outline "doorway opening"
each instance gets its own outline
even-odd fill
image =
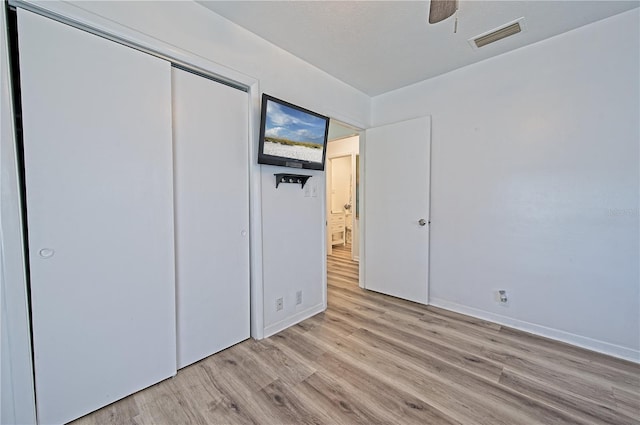
[[[359,284],[360,236],[359,230],[360,218],[360,186],[359,177],[360,163],[359,148],[360,138],[358,130],[331,119],[329,130],[329,140],[326,156],[326,202],[327,230],[326,234],[327,252],[327,275],[329,284],[346,285],[356,288]]]

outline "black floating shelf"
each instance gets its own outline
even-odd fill
[[[301,184],[301,188],[305,188],[304,187],[307,181],[311,176],[307,175],[303,175],[283,173],[275,173],[276,181],[276,188],[278,188],[279,184],[284,183],[288,183]]]

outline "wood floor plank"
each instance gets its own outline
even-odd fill
[[[635,391],[634,393],[618,388],[614,386],[613,389],[614,398],[616,401],[616,405],[619,410],[625,414],[631,417],[636,419],[636,423],[640,425],[640,397]]]
[[[107,425],[136,425],[139,423],[135,420],[141,412],[133,397],[126,397],[96,412],[92,415],[87,416],[85,420],[83,417],[85,425],[96,425],[100,424]]]
[[[522,376],[506,367],[502,373],[499,383],[514,390],[527,395],[533,398],[542,399],[551,405],[561,409],[569,411],[573,414],[587,421],[595,423],[602,423],[624,425],[633,425],[639,423],[640,418],[630,416],[620,410],[615,410],[606,405],[594,403],[593,400],[578,396],[557,386],[552,386],[546,381],[537,380],[528,375],[528,377]]]
[[[345,299],[349,301],[354,305],[367,306],[375,308],[381,308],[387,311],[394,311],[410,315],[416,318],[420,318],[424,316],[426,309],[415,306],[410,302],[398,302],[402,300],[395,299],[392,297],[386,297],[381,294],[376,294],[368,293],[366,298],[362,298],[362,294],[357,292],[364,290],[358,288],[358,290],[332,287],[333,290],[331,296]]]
[[[301,357],[292,355],[291,352],[285,354],[277,342],[272,339],[266,339],[255,344],[249,345],[249,349],[242,351],[241,356],[250,356],[254,359],[260,370],[276,377],[277,380],[293,386],[302,381],[314,373],[316,370],[310,363],[306,362]]]
[[[465,350],[460,350],[451,345],[440,344],[436,339],[428,338],[428,334],[421,329],[412,328],[408,322],[395,322],[389,319],[394,315],[390,313],[378,317],[370,318],[362,315],[357,311],[349,311],[342,305],[338,306],[334,302],[331,309],[327,314],[339,314],[342,319],[354,321],[364,329],[370,328],[390,336],[399,344],[410,341],[412,345],[431,355],[451,363],[464,367],[468,370],[497,382],[502,370],[502,365],[489,359],[475,355]]]
[[[207,423],[201,411],[190,406],[184,392],[174,391],[170,390],[168,386],[163,386],[166,390],[160,394],[146,400],[142,403],[140,408],[141,412],[145,414],[147,418],[146,422],[153,423],[175,423],[199,425],[204,425]]]
[[[431,322],[433,328],[450,337],[458,336],[460,339],[473,340],[484,346],[484,354],[490,358],[503,361],[507,365],[532,372],[543,371],[555,372],[548,376],[553,380],[572,385],[579,392],[600,388],[603,396],[599,401],[607,402],[610,406],[612,402],[609,396],[610,385],[615,383],[626,388],[631,391],[640,387],[640,366],[637,365],[631,369],[634,373],[612,368],[608,365],[592,361],[593,353],[572,346],[568,353],[560,349],[567,345],[559,342],[555,350],[547,348],[547,342],[555,342],[541,337],[537,337],[533,340],[545,340],[545,345],[537,346],[528,341],[532,336],[523,332],[509,333],[518,337],[505,336],[502,328],[497,334],[486,334],[450,324],[443,325],[440,321]],[[574,352],[582,353],[582,357],[575,357]],[[624,361],[625,370],[629,368],[628,362]],[[420,320],[431,320],[426,317]]]
[[[364,290],[358,287],[358,264],[350,259],[350,246],[336,246],[328,260],[328,310],[261,341],[247,340],[179,371],[177,375],[77,420],[73,425],[109,425],[336,424],[462,424],[466,425],[595,424],[640,425],[640,365],[578,348],[461,314]]]
[[[360,358],[353,358],[340,349],[333,352],[327,352],[319,359],[318,363],[333,379],[344,383],[354,391],[360,392],[360,396],[368,400],[368,408],[377,410],[381,406],[382,411],[378,410],[375,415],[382,420],[379,422],[390,423],[423,424],[428,423],[440,424],[455,423],[466,423],[444,413],[433,405],[424,401],[400,381],[389,379],[383,370],[368,362],[362,362]],[[463,417],[458,411],[455,416]],[[461,407],[466,407],[463,402]]]
[[[541,336],[535,335],[515,329],[506,327],[501,327],[501,334],[506,335],[511,335],[516,337],[521,341],[538,347],[550,349],[554,351],[560,351],[566,354],[573,355],[581,359],[591,360],[604,366],[608,366],[637,376],[640,374],[640,365],[626,360],[617,358],[603,354],[583,349],[579,347],[549,339]]]
[[[367,396],[365,392],[351,388],[346,388],[337,380],[320,370],[299,385],[297,389],[309,404],[316,404],[326,412],[331,418],[332,423],[341,424],[358,424],[367,425],[381,422],[385,412],[378,412],[377,409],[371,409],[370,405],[373,400]]]
[[[287,425],[310,424],[318,424],[331,423],[330,417],[314,403],[304,403],[296,393],[289,385],[277,380],[263,389],[257,394],[257,398],[264,402],[263,408],[274,413],[274,417],[271,423]]]
[[[428,306],[427,309],[430,312],[434,313],[438,316],[442,318],[446,318],[469,324],[475,326],[485,327],[491,329],[499,331],[502,327],[501,325],[481,319],[476,318],[458,313],[450,311],[440,308],[432,306]]]
[[[272,337],[277,340],[279,345],[295,352],[299,356],[307,362],[313,364],[318,357],[324,353],[327,349],[323,344],[319,344],[312,340],[304,337],[305,331],[300,328],[294,326]]]
[[[442,392],[446,391],[458,399],[464,398],[468,403],[473,405],[476,412],[475,420],[495,416],[492,420],[508,423],[529,423],[539,419],[548,424],[558,424],[581,423],[564,412],[558,410],[478,376],[417,350],[404,345],[395,344],[392,340],[363,329],[348,339],[354,343],[350,347],[352,352],[366,353],[369,357],[379,359],[384,352],[393,356],[396,365],[402,365],[408,372],[408,384],[413,385],[416,391],[424,386],[421,381],[429,382],[432,388],[440,387]],[[384,367],[378,362],[377,367]],[[427,396],[432,396],[430,392]]]

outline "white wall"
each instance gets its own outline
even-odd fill
[[[433,115],[430,303],[490,319],[622,357],[640,360],[639,197],[639,13],[636,9],[497,57],[372,99],[373,125],[393,122],[425,114]],[[506,289],[510,298],[506,307],[495,301],[495,290]]]
[[[35,405],[31,364],[31,353],[21,227],[20,203],[19,205],[16,159],[8,64],[8,51],[5,20],[5,7],[0,7],[0,94],[0,183],[1,201],[0,226],[0,317],[1,326],[0,359],[1,363],[0,376],[1,385],[0,424],[26,424],[35,422]]]
[[[263,166],[262,181],[263,196],[262,201],[263,251],[265,322],[265,337],[270,335],[317,312],[326,309],[326,281],[324,217],[324,172],[305,170],[299,174],[312,175],[303,190],[300,184],[282,183],[276,190],[274,173],[288,172],[297,173],[294,169],[287,170],[280,167],[270,166]],[[295,305],[297,290],[303,290],[303,305]],[[276,299],[283,297],[284,309],[276,312]],[[305,190],[309,190],[309,197],[305,197]]]
[[[353,125],[368,125],[370,100],[366,95],[261,38],[194,2],[188,1],[80,1],[73,4],[146,34],[258,79],[260,83],[260,90]]]

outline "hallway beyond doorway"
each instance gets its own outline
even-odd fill
[[[338,282],[343,283],[352,284],[357,287],[359,280],[359,264],[351,259],[351,247],[349,243],[343,246],[341,245],[334,246],[333,249],[332,254],[327,256],[327,278],[328,284],[334,284]]]

